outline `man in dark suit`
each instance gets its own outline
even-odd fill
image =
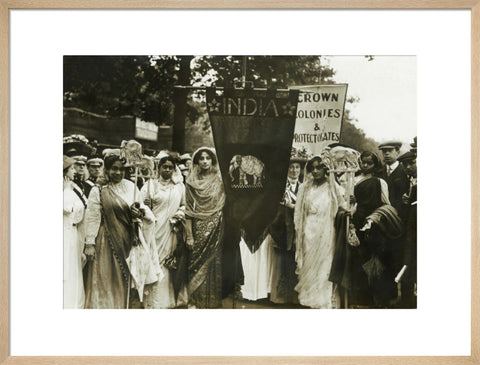
[[[389,196],[390,203],[397,211],[404,224],[407,213],[407,207],[403,202],[402,198],[404,194],[408,193],[410,184],[408,177],[404,168],[398,161],[399,153],[402,143],[397,141],[390,141],[379,145],[379,149],[382,153],[385,164],[381,172],[380,177],[386,181],[388,186]],[[405,245],[405,236],[400,237],[390,242],[390,250],[392,270],[398,273],[404,265]],[[397,298],[395,306],[402,306],[401,297]]]
[[[406,213],[406,208],[402,201],[402,196],[408,192],[410,184],[407,175],[403,166],[397,161],[402,143],[395,141],[391,141],[379,145],[379,148],[382,153],[384,159],[385,165],[382,170],[380,177],[384,179],[387,183],[389,192],[389,199],[391,204],[398,212],[400,217],[405,221]]]
[[[407,209],[405,224],[405,228],[406,232],[405,237],[404,263],[407,267],[401,281],[402,302],[402,306],[408,308],[416,308],[417,305],[416,300],[417,264],[417,177],[416,154],[410,151],[402,155],[398,159],[404,167],[407,174],[410,179],[410,185],[408,193],[403,196],[403,202]]]

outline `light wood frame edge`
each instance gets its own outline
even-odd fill
[[[480,200],[480,171],[479,166],[480,150],[479,146],[480,136],[479,120],[480,112],[480,0],[412,0],[408,1],[388,0],[362,0],[349,2],[340,0],[304,0],[300,1],[268,0],[221,1],[213,0],[182,1],[178,0],[142,0],[138,1],[118,0],[75,0],[67,2],[62,0],[35,1],[15,0],[0,0],[0,198],[0,298],[0,363],[5,364],[128,364],[136,363],[149,364],[242,364],[246,363],[265,364],[381,364],[389,365],[398,364],[480,364],[480,251],[477,243],[480,236],[479,214]],[[471,356],[457,357],[181,357],[10,357],[9,343],[10,339],[10,277],[9,272],[10,214],[10,177],[9,70],[9,11],[14,9],[127,9],[143,8],[148,9],[204,9],[213,8],[236,9],[255,9],[268,8],[291,9],[295,8],[314,9],[471,9],[471,143],[472,156],[471,161],[472,172],[471,183],[472,204],[471,209],[471,267],[472,271],[471,282]]]

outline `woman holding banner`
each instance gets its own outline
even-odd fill
[[[189,282],[188,286],[189,306],[197,308],[218,308],[222,306],[222,296],[221,255],[224,225],[222,212],[225,202],[225,195],[221,175],[219,170],[216,156],[213,149],[205,147],[201,147],[193,154],[191,171],[186,180],[186,218],[187,244],[191,249],[191,253],[189,265]]]
[[[298,293],[298,298],[301,305],[313,308],[338,308],[339,300],[338,295],[334,289],[333,283],[328,280],[334,252],[335,235],[334,220],[339,207],[346,207],[339,185],[335,181],[333,174],[328,174],[328,168],[320,156],[316,156],[309,160],[306,166],[305,180],[299,190],[294,216],[294,221],[296,233],[296,253],[295,257],[297,265],[298,283],[295,288]]]

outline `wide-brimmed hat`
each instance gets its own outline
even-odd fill
[[[66,136],[63,139],[63,151],[64,155],[71,157],[78,155],[83,155],[87,156],[91,154],[93,149],[90,145],[88,140],[85,136],[77,134]]]
[[[309,156],[308,152],[305,148],[301,149],[293,147],[292,147],[290,159],[289,163],[296,162],[303,164],[305,163],[309,160]]]
[[[68,168],[75,163],[75,160],[72,158],[65,155],[63,155],[63,168],[64,170]]]

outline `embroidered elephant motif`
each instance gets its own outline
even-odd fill
[[[254,156],[248,155],[247,156],[235,155],[232,159],[230,163],[229,173],[231,177],[232,181],[232,185],[249,186],[261,186],[264,178],[264,163]]]

